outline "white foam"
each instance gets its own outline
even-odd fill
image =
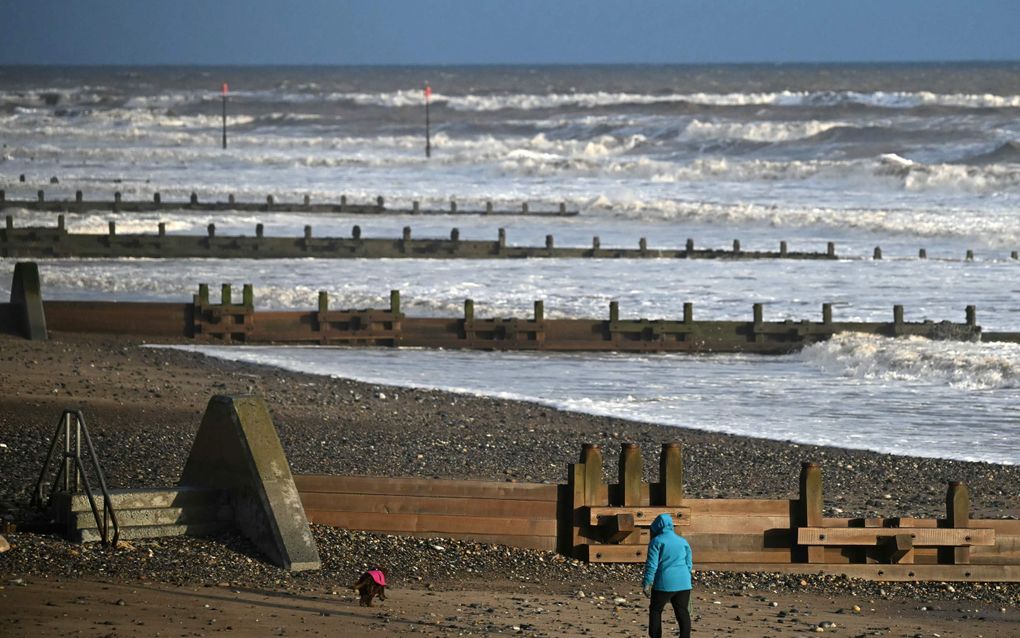
[[[973,390],[999,389],[1020,387],[1020,344],[992,344],[949,341],[934,341],[919,337],[912,337],[892,339],[873,335],[846,333],[837,335],[828,341],[805,348],[799,356],[805,361],[829,373],[870,381],[897,381],[928,385],[944,385]]]

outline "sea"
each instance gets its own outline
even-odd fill
[[[400,289],[405,313],[426,316],[456,316],[470,297],[480,317],[526,316],[541,298],[548,317],[603,317],[615,299],[624,318],[672,318],[692,301],[697,319],[750,319],[752,303],[764,303],[766,320],[819,319],[822,303],[832,303],[836,320],[890,320],[894,303],[904,305],[906,320],[961,321],[969,304],[986,330],[1020,330],[1020,226],[1020,63],[867,65],[118,68],[0,67],[0,185],[9,199],[70,198],[80,189],[87,199],[141,199],[186,200],[193,191],[203,200],[276,201],[369,202],[382,195],[390,207],[482,209],[489,200],[497,210],[555,210],[562,201],[577,217],[314,214],[182,211],[66,214],[71,232],[141,232],[203,234],[215,222],[218,235],[248,234],[261,222],[267,235],[299,236],[309,224],[316,236],[348,236],[357,223],[366,237],[396,237],[409,225],[415,237],[446,237],[455,226],[464,239],[494,239],[503,227],[509,244],[589,246],[596,235],[604,247],[682,248],[689,238],[699,247],[774,250],[785,240],[791,250],[822,251],[834,241],[839,261],[596,260],[542,259],[502,261],[382,260],[40,260],[45,298],[188,301],[201,283],[253,283],[257,309],[314,309],[318,290],[327,290],[335,307],[386,306],[392,289]],[[403,349],[183,346],[216,357],[370,382],[534,401],[562,409],[720,432],[897,454],[1020,464],[1020,345],[890,339],[848,334],[785,356],[511,353]],[[8,207],[15,226],[55,225],[54,215]],[[0,259],[0,296],[9,294],[14,259]],[[431,157],[426,157],[425,83],[432,89],[428,115]],[[228,146],[220,147],[225,82]]]

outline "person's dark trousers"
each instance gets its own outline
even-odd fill
[[[654,638],[662,637],[661,618],[662,612],[667,602],[671,603],[679,626],[679,638],[690,638],[691,632],[691,620],[688,609],[691,590],[671,591],[653,590],[650,598],[649,617],[649,637]]]

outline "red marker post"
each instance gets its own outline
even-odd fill
[[[430,158],[431,154],[430,135],[430,124],[429,111],[430,99],[432,91],[430,85],[426,81],[424,89],[425,110],[426,128],[426,146],[425,150],[427,158]]]
[[[227,149],[227,109],[228,85],[225,81],[221,88],[222,94],[222,148]]]

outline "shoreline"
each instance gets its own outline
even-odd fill
[[[1020,467],[916,458],[786,443],[558,411],[532,403],[378,385],[226,361],[175,349],[147,348],[136,338],[53,333],[49,342],[34,342],[0,334],[0,424],[0,516],[19,522],[31,515],[25,506],[61,409],[82,407],[110,485],[117,488],[175,485],[207,402],[213,394],[258,393],[266,399],[293,472],[461,478],[560,483],[585,442],[603,445],[607,481],[615,481],[616,457],[623,442],[638,442],[644,451],[646,480],[655,478],[657,463],[649,462],[662,442],[684,443],[685,492],[699,498],[786,498],[795,495],[801,460],[822,462],[826,513],[831,516],[942,516],[945,508],[945,479],[963,478],[971,487],[974,517],[1016,517],[1020,512]],[[165,616],[167,607],[252,609],[252,594],[273,601],[274,621],[297,632],[331,614],[349,621],[352,636],[407,632],[422,635],[462,635],[467,631],[548,636],[594,636],[612,627],[643,631],[645,602],[637,588],[641,565],[588,565],[552,553],[457,541],[354,532],[315,525],[313,529],[324,564],[319,572],[293,575],[265,563],[239,534],[139,540],[112,554],[92,545],[73,545],[56,536],[25,531],[6,534],[13,550],[0,554],[0,621],[14,635],[66,635],[68,622],[120,624],[126,635],[151,635],[152,627],[178,629],[179,621]],[[734,627],[759,635],[815,630],[823,620],[860,635],[880,627],[890,635],[973,635],[970,621],[980,619],[983,636],[1011,636],[1020,620],[1020,584],[881,583],[815,575],[801,575],[695,572],[696,628],[731,633]],[[391,601],[371,610],[359,608],[346,588],[367,565],[390,565]],[[42,606],[57,607],[69,616],[50,618]],[[78,588],[93,581],[99,593],[81,593]],[[508,622],[491,626],[491,609]],[[100,609],[76,602],[81,596],[101,605]],[[131,614],[144,619],[145,627],[132,627]],[[431,617],[432,607],[448,610]]]

